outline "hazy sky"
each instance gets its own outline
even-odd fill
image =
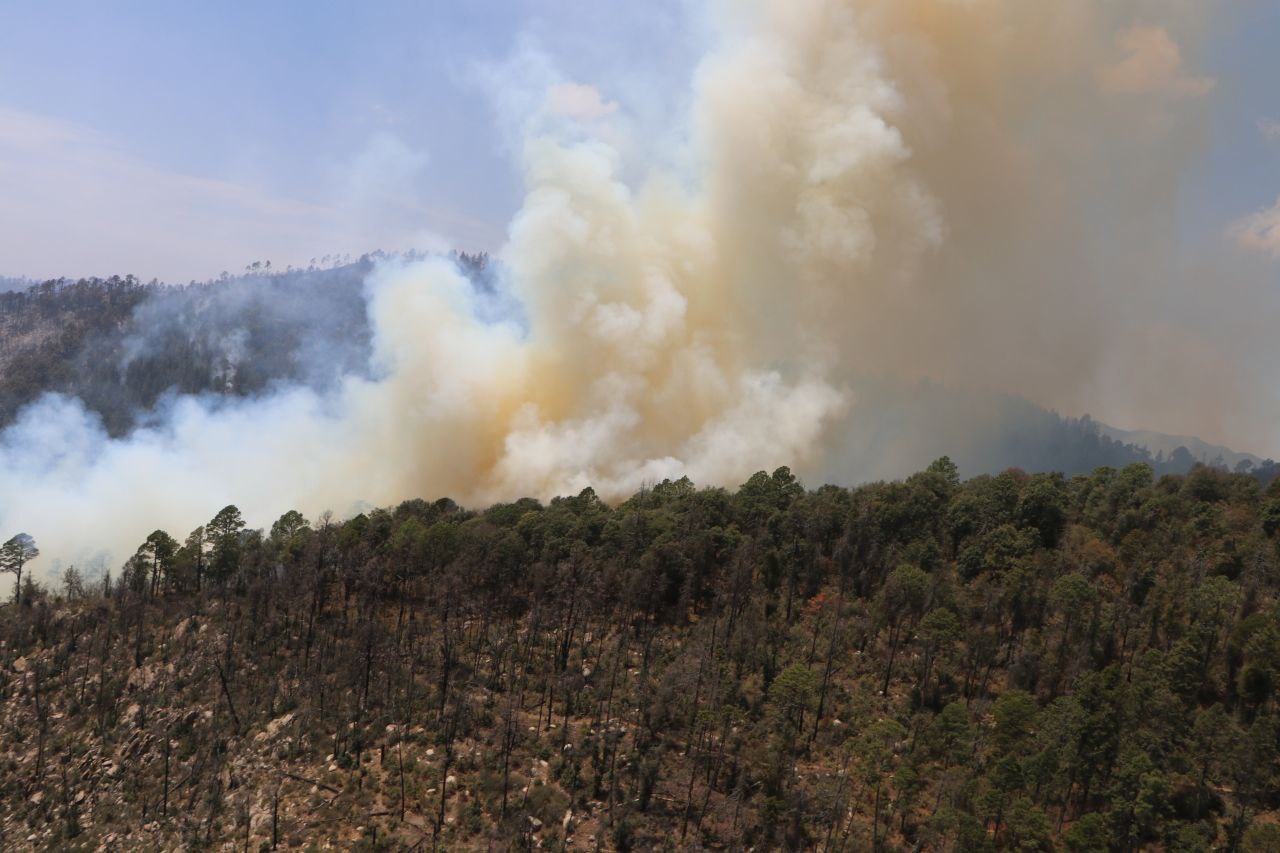
[[[1223,224],[1246,212],[1271,207],[1280,193],[1280,57],[1276,48],[1280,33],[1280,4],[1266,0],[1244,0],[1224,4],[1201,63],[1218,82],[1209,96],[1214,109],[1213,145],[1204,166],[1188,178],[1184,218],[1190,233],[1212,238],[1220,233]]]
[[[680,0],[634,3],[589,0],[492,0],[356,3],[323,0],[190,4],[152,1],[37,3],[0,0],[0,275],[43,276],[124,273],[174,280],[208,276],[270,258],[278,266],[328,254],[427,245],[438,237],[465,248],[495,249],[519,200],[518,170],[485,80],[491,69],[521,61],[569,82],[589,83],[656,128],[676,104],[702,43],[693,3]],[[1280,123],[1279,55],[1280,4],[1259,1],[1223,4],[1200,67],[1214,77],[1215,138],[1210,155],[1187,179],[1181,215],[1187,240],[1218,239],[1226,222],[1271,205],[1280,191]]]
[[[464,248],[493,249],[502,241],[507,218],[519,202],[518,169],[496,116],[487,72],[518,57],[546,55],[545,64],[578,81],[644,84],[630,110],[659,113],[671,106],[644,102],[654,92],[680,90],[696,55],[696,36],[679,3],[612,4],[586,0],[350,3],[315,0],[264,3],[78,2],[0,2],[0,274],[40,276],[122,273],[179,280],[237,270],[254,259],[296,264],[324,254],[420,246],[438,235]]]

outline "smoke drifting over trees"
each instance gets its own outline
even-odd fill
[[[885,475],[879,456],[918,460],[901,440],[891,454],[858,438],[881,375],[910,383],[926,376],[964,390],[1017,392],[1069,412],[1092,410],[1184,432],[1255,439],[1277,401],[1267,391],[1241,393],[1260,334],[1213,337],[1200,320],[1207,301],[1179,271],[1169,210],[1180,172],[1199,147],[1208,80],[1194,69],[1200,7],[1129,2],[950,4],[937,0],[760,2],[716,5],[717,38],[693,79],[684,145],[638,159],[619,106],[554,111],[552,98],[518,117],[528,196],[511,224],[493,288],[479,288],[444,258],[375,262],[355,289],[326,297],[351,310],[316,320],[312,279],[284,282],[267,312],[254,286],[206,301],[197,293],[150,299],[130,315],[140,334],[109,364],[142,371],[161,353],[188,346],[219,368],[214,380],[254,387],[246,397],[175,396],[132,431],[128,415],[108,416],[105,430],[89,409],[113,406],[53,395],[28,406],[0,439],[0,524],[36,535],[58,529],[62,558],[134,541],[145,524],[183,529],[234,498],[257,521],[295,505],[310,513],[445,492],[473,504],[574,492],[590,484],[609,500],[686,472],[699,483],[738,483],[754,468],[791,464],[812,480]],[[242,319],[273,315],[296,339]],[[1187,401],[1228,395],[1240,406],[1189,407]],[[145,405],[183,382],[149,387]]]

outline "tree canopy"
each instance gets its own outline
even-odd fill
[[[20,602],[0,610],[0,833],[56,847],[113,842],[137,847],[296,846],[331,836],[362,849],[523,847],[1000,850],[1272,850],[1280,802],[1280,541],[1273,519],[1280,487],[1212,468],[1159,477],[1143,464],[1067,477],[1013,471],[961,481],[947,459],[902,481],[806,490],[788,469],[757,473],[733,491],[664,480],[613,506],[589,490],[543,503],[531,498],[481,509],[419,499],[338,521],[289,512],[258,532],[230,505],[188,536],[150,533],[115,581],[69,572],[54,591],[28,581]],[[15,539],[4,546],[5,561],[32,552]]]

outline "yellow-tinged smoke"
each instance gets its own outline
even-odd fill
[[[701,484],[735,484],[755,470],[785,464],[831,479],[875,469],[864,460],[836,460],[831,452],[861,374],[885,372],[1023,393],[1071,411],[1141,412],[1189,430],[1203,427],[1159,418],[1177,411],[1150,388],[1178,364],[1144,353],[1177,319],[1144,319],[1144,305],[1172,283],[1172,205],[1180,174],[1201,145],[1201,102],[1213,84],[1191,70],[1201,4],[1131,0],[726,0],[713,7],[720,39],[696,71],[687,149],[676,157],[695,177],[651,166],[630,182],[638,140],[618,145],[617,105],[582,85],[558,87],[562,122],[531,120],[523,154],[528,192],[500,260],[526,315],[524,325],[482,322],[469,284],[445,261],[382,265],[367,284],[380,380],[350,378],[335,396],[297,389],[215,410],[184,400],[164,426],[110,442],[68,401],[46,400],[5,436],[0,521],[33,534],[44,550],[68,558],[105,545],[123,557],[156,525],[183,533],[233,501],[258,525],[293,506],[311,512],[445,494],[469,503],[569,493],[588,485],[612,499],[660,478],[687,474]]]

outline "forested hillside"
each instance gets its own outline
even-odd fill
[[[734,492],[666,481],[612,508],[588,491],[543,505],[530,499],[480,510],[416,500],[340,522],[288,513],[265,531],[248,530],[233,506],[196,531],[154,532],[118,573],[91,583],[72,571],[49,589],[25,580],[21,602],[0,608],[0,845],[6,849],[265,849],[330,846],[372,850],[434,849],[1207,850],[1280,850],[1280,711],[1276,695],[1280,650],[1280,488],[1206,467],[1157,479],[1145,464],[1072,477],[1011,471],[961,482],[945,458],[905,481],[805,491],[786,469],[756,475]]]
[[[143,284],[131,276],[47,281],[15,292],[0,292],[0,428],[11,423],[25,404],[50,391],[75,396],[102,419],[108,432],[118,436],[147,421],[166,395],[254,396],[284,382],[323,388],[346,375],[367,373],[371,335],[364,301],[364,282],[381,252],[360,259],[317,268],[271,272],[270,265],[254,264],[243,275],[181,285]],[[479,288],[488,286],[487,256],[460,254],[454,257]]]

